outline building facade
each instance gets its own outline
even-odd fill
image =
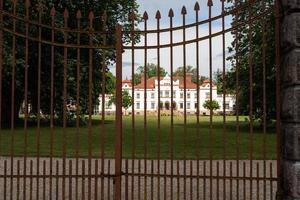
[[[128,80],[124,80],[122,83],[122,87],[123,91],[128,91],[129,95],[132,96],[132,89],[134,89],[134,105],[135,114],[142,114],[145,110],[150,113],[156,113],[159,108],[163,112],[171,111],[171,105],[176,113],[183,113],[186,107],[187,114],[195,114],[197,110],[197,106],[199,106],[199,110],[201,115],[209,115],[210,111],[204,108],[203,105],[205,101],[210,99],[210,95],[212,95],[212,99],[218,102],[220,107],[220,108],[214,112],[220,113],[223,112],[223,106],[225,106],[225,112],[228,114],[234,112],[235,101],[235,97],[231,95],[226,95],[224,105],[223,102],[223,94],[217,94],[217,86],[209,80],[205,80],[199,87],[199,105],[197,99],[197,84],[192,82],[192,75],[188,74],[186,77],[186,92],[184,92],[184,81],[183,77],[173,77],[173,90],[171,90],[171,76],[162,77],[159,82],[157,77],[147,78],[146,85],[142,75],[141,83],[133,87],[133,84]],[[115,105],[109,105],[110,95],[105,95],[105,113],[115,113]],[[102,98],[100,95],[98,108],[95,109],[95,112],[102,112]],[[132,111],[132,107],[127,109],[126,113],[130,114]],[[171,103],[171,92],[173,92],[173,103]],[[212,94],[210,94],[210,87],[212,87]],[[186,105],[184,102],[185,96],[186,94]],[[158,97],[160,93],[160,102],[158,101],[159,97]]]

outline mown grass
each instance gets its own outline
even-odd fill
[[[173,150],[175,159],[181,159],[185,157],[189,159],[195,159],[197,154],[203,159],[209,159],[211,154],[213,159],[223,159],[225,155],[227,159],[236,159],[238,150],[240,153],[240,159],[249,159],[252,140],[252,151],[253,159],[264,159],[264,151],[263,144],[265,139],[266,159],[276,159],[276,138],[274,126],[269,127],[266,134],[264,134],[258,122],[254,124],[254,131],[251,139],[249,124],[245,117],[240,117],[240,121],[239,132],[237,132],[236,117],[232,116],[226,117],[226,126],[224,126],[222,116],[213,116],[212,128],[210,133],[210,124],[209,117],[200,116],[199,135],[199,140],[197,140],[197,128],[196,117],[192,116],[188,116],[186,126],[185,126],[183,117],[176,116],[174,119]],[[160,130],[158,132],[158,121],[157,117],[151,116],[147,116],[146,127],[145,131],[143,116],[135,116],[135,134],[133,134],[132,127],[132,120],[131,116],[123,116],[123,158],[131,158],[133,149],[135,149],[135,158],[142,158],[157,159],[159,148],[161,159],[170,159],[170,148],[171,118],[167,116],[161,117]],[[89,130],[88,126],[78,128],[79,148],[79,153],[81,157],[86,157],[91,147],[93,157],[100,157],[101,153],[101,139],[104,132],[105,153],[105,157],[110,158],[114,157],[115,129],[115,122],[113,116],[107,116],[104,127],[101,124],[101,119],[94,115],[91,128],[92,135],[89,141]],[[26,150],[27,156],[37,156],[37,151],[38,131],[36,126],[29,126],[27,133],[27,145],[25,150],[25,130],[21,127],[16,128],[13,132],[9,129],[1,130],[0,151],[0,156],[7,156],[11,154],[11,148],[15,156],[23,156]],[[43,125],[40,130],[40,156],[50,156],[50,140],[51,130],[49,126]],[[76,127],[70,127],[66,129],[66,153],[67,157],[75,157],[76,145],[77,131]],[[54,127],[53,132],[53,156],[60,157],[63,152],[63,129],[60,127]],[[10,146],[12,133],[14,137],[13,147]],[[145,144],[146,140],[147,155],[144,154]],[[135,138],[135,145],[133,145],[133,138]]]

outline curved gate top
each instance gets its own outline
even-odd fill
[[[152,21],[148,13],[138,14],[136,4],[117,3],[107,11],[97,5],[92,12],[88,4],[17,1],[1,1],[0,7],[0,199],[202,199],[275,199],[276,192],[280,190],[280,124],[279,99],[280,95],[279,16],[279,6],[273,1],[252,0],[248,1],[212,1],[196,3],[192,12],[183,7],[179,16],[171,8],[165,21],[158,10]]]

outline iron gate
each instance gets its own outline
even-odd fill
[[[142,16],[132,13],[128,15],[130,27],[117,25],[114,31],[109,25],[110,16],[105,13],[100,18],[92,12],[82,14],[56,8],[48,9],[43,4],[33,5],[28,0],[24,2],[14,1],[1,1],[0,18],[1,25],[0,34],[0,153],[1,157],[0,176],[1,199],[275,199],[280,172],[279,141],[280,118],[279,107],[280,81],[279,34],[279,4],[257,0],[224,2],[214,2],[209,0],[203,8],[196,2],[193,13],[189,15],[185,6],[181,11],[181,25],[175,26],[175,14],[171,8],[168,14],[168,25],[162,23],[161,12],[156,13],[156,28],[150,30],[147,11]],[[108,67],[113,59],[116,68],[114,92],[107,94],[108,80]],[[150,55],[155,55],[156,75],[149,75]],[[122,109],[125,89],[131,97],[130,109]],[[217,99],[221,102],[216,112],[212,107],[212,102]],[[123,80],[122,71],[131,74],[131,80]],[[216,68],[216,49],[221,52],[218,56],[221,61]],[[190,62],[194,64],[193,76],[188,70]],[[126,68],[122,59],[130,60],[130,67]],[[142,57],[141,68],[137,69],[136,63]],[[208,101],[209,107],[203,108],[204,101]],[[36,16],[31,16],[32,9],[36,9]],[[143,24],[142,28],[138,29],[136,24]],[[204,74],[208,80],[200,80]],[[193,23],[186,23],[190,21],[193,15]],[[140,76],[135,75],[140,69]],[[181,66],[182,72],[176,69]],[[115,101],[108,103],[114,97]]]

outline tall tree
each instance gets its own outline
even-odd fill
[[[69,30],[67,42],[73,44],[77,44],[77,33],[72,31],[77,29],[77,11],[81,10],[80,26],[81,30],[85,31],[89,29],[91,18],[93,21],[93,28],[98,31],[106,30],[110,33],[106,35],[107,45],[114,45],[115,41],[114,33],[116,23],[121,23],[124,29],[130,29],[129,14],[137,11],[138,6],[135,0],[121,0],[115,1],[105,0],[101,1],[97,0],[62,1],[30,0],[29,17],[31,21],[39,21],[39,13],[42,17],[41,22],[46,25],[51,25],[51,9],[55,8],[55,28],[62,28],[65,26],[63,13],[67,9],[69,13],[68,22],[67,26]],[[8,32],[4,31],[3,40],[3,72],[2,82],[4,90],[2,91],[2,103],[1,114],[3,115],[1,124],[8,125],[11,118],[11,106],[14,105],[14,119],[18,120],[18,112],[24,97],[25,45],[25,40],[20,37],[16,37],[16,52],[12,52],[12,35]],[[51,85],[51,46],[46,44],[41,44],[41,55],[38,54],[39,43],[35,40],[29,40],[28,87],[28,99],[32,106],[32,114],[38,113],[38,64],[39,56],[41,56],[41,100],[40,111],[46,115],[50,113]],[[106,81],[106,86],[111,85],[112,78],[108,73],[107,65],[113,63],[115,58],[114,50],[109,50],[93,49],[92,54],[92,79],[93,83],[92,92],[92,99],[95,104],[102,89],[102,78],[105,77]],[[54,111],[57,117],[62,117],[63,92],[64,48],[55,45],[54,70]],[[82,115],[88,113],[89,69],[91,66],[89,60],[89,49],[80,49],[80,68],[80,111]],[[68,99],[76,99],[77,89],[77,49],[72,48],[68,48],[67,69],[67,91]],[[11,98],[12,83],[11,78],[12,70],[11,59],[13,54],[15,54],[15,85],[14,92],[15,96],[13,104]],[[16,9],[17,16],[24,18],[25,14],[25,5],[23,1],[17,1]],[[51,41],[52,32],[51,28],[43,27],[41,30],[41,36],[43,40]],[[40,31],[39,26],[33,25],[29,25],[29,37],[37,39]],[[105,38],[103,34],[92,34],[93,45],[102,45]],[[4,15],[3,24],[4,28],[12,29],[13,21],[11,17]],[[24,23],[16,19],[16,32],[23,34],[26,32]],[[55,31],[55,43],[64,43],[64,34],[59,31]],[[13,12],[13,1],[4,1],[4,11]],[[81,34],[80,39],[80,43],[85,45],[89,44],[89,34]],[[125,43],[130,41],[130,37],[126,34],[123,39]],[[92,11],[94,16],[88,15]],[[105,87],[110,91],[112,88]],[[102,75],[107,73],[107,77]]]
[[[197,68],[196,68],[192,66],[188,65],[187,67],[186,65],[186,73],[188,73],[192,74],[192,79],[193,83],[197,83]],[[177,68],[175,72],[172,74],[175,76],[179,76],[183,77],[184,75],[184,67],[180,67],[178,68]],[[209,78],[205,76],[200,76],[199,79],[199,83],[202,84],[204,80],[206,80]]]
[[[265,71],[266,97],[268,101],[266,110],[267,118],[271,119],[275,117],[275,97],[276,93],[275,82],[275,32],[276,34],[274,13],[266,14],[266,10],[274,8],[274,0],[267,0],[265,1],[261,1],[253,2],[244,9],[234,14],[232,25],[236,25],[236,30],[232,32],[234,39],[230,48],[229,51],[231,55],[227,60],[231,61],[232,67],[229,72],[226,73],[226,86],[225,84],[226,91],[235,91],[237,94],[236,81],[238,76],[239,82],[238,94],[239,102],[239,110],[240,114],[249,114],[250,104],[250,88],[253,88],[253,106],[252,110],[255,118],[262,118],[263,114],[263,93],[264,69]],[[252,74],[252,85],[250,85],[250,62],[253,69]],[[239,2],[238,5],[249,3],[249,1],[234,1],[230,0],[230,2]],[[221,84],[223,81],[223,76],[219,74],[218,78]],[[253,17],[261,16],[259,20],[250,19],[251,15]]]
[[[158,73],[157,65],[152,63],[148,63],[147,66],[146,70],[147,72],[147,78],[156,77]],[[137,72],[135,73],[134,80],[134,84],[136,85],[140,83],[141,82],[141,78],[145,73],[145,68],[144,66],[140,66],[137,68]],[[167,73],[165,69],[161,67],[160,70],[160,76],[163,77],[167,75]]]

